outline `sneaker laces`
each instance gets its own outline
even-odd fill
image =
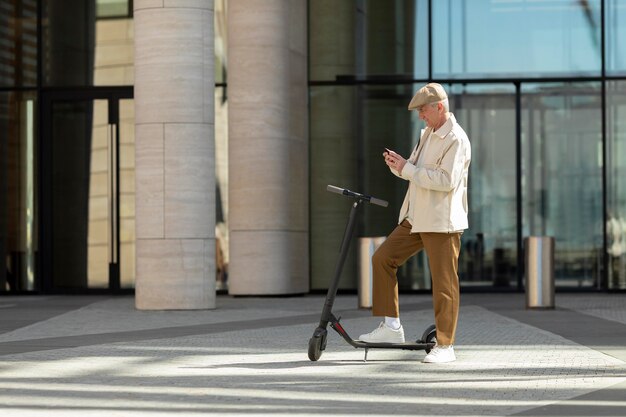
[[[437,345],[432,349],[431,354],[436,355],[437,355],[449,349],[450,347],[450,345]]]
[[[385,326],[385,323],[383,322],[381,322],[377,328],[373,330],[370,334],[372,336],[374,336],[383,330]]]

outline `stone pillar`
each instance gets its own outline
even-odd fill
[[[229,293],[237,295],[291,294],[309,292],[308,180],[307,95],[307,37],[306,0],[237,0],[228,3],[228,40],[229,151],[230,215],[229,219],[230,241]]]
[[[215,307],[215,187],[214,140],[213,0],[134,0],[135,37],[136,189],[136,305],[138,309],[206,309]]]

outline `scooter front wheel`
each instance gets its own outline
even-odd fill
[[[435,344],[436,342],[436,329],[435,325],[430,325],[425,331],[421,339],[422,343],[431,344]],[[427,354],[430,353],[431,349],[430,347],[426,347],[425,351]]]
[[[308,356],[311,361],[316,361],[321,357],[323,349],[325,351],[326,343],[327,331],[321,328],[317,328],[313,335],[309,341]]]

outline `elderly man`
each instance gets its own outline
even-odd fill
[[[408,190],[401,208],[397,226],[374,254],[372,258],[373,272],[373,316],[384,316],[384,320],[373,332],[359,336],[362,341],[384,343],[404,343],[404,333],[399,317],[398,288],[396,274],[397,268],[422,249],[426,250],[432,275],[432,288],[437,344],[423,360],[428,363],[442,363],[456,360],[453,347],[458,317],[459,302],[458,261],[461,234],[468,226],[467,188],[471,149],[467,135],[450,112],[447,94],[441,84],[429,83],[417,91],[407,109],[417,111],[427,127],[422,133],[420,141],[407,160],[394,151],[388,150],[383,153],[384,159],[393,174],[409,182]]]

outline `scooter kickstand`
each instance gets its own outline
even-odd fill
[[[365,348],[364,351],[365,351],[364,354],[364,360],[362,361],[367,362],[368,348]]]

